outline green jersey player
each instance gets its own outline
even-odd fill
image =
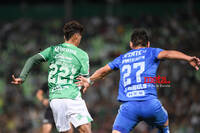
[[[49,68],[48,74],[48,78],[49,96],[51,109],[52,109],[55,122],[58,131],[64,133],[68,133],[70,129],[70,123],[77,127],[80,133],[84,132],[85,133],[91,133],[91,123],[92,119],[87,109],[85,102],[81,97],[80,88],[74,83],[77,81],[76,78],[81,75],[89,75],[89,61],[88,54],[76,46],[79,46],[82,36],[83,26],[76,21],[70,21],[64,25],[63,32],[64,30],[64,43],[49,47],[43,51],[29,58],[26,63],[19,77],[20,78],[16,78],[12,75],[13,80],[12,83],[15,84],[20,84],[24,82],[29,72],[34,65],[43,62],[48,62]]]

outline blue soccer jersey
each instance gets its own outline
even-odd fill
[[[124,101],[137,101],[148,100],[157,98],[157,92],[155,83],[145,83],[145,77],[156,77],[157,67],[158,69],[159,63],[159,59],[157,59],[158,54],[163,50],[159,48],[142,48],[138,49],[134,49],[122,55],[121,55],[114,60],[108,64],[112,70],[116,70],[120,69],[120,74],[119,89],[118,100],[123,102]]]

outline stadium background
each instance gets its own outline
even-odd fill
[[[35,93],[47,79],[47,64],[38,65],[34,68],[24,84],[20,86],[15,86],[10,84],[12,73],[19,74],[27,58],[45,48],[51,45],[63,42],[62,25],[68,20],[76,19],[86,27],[80,47],[89,53],[90,58],[91,73],[117,56],[129,49],[128,45],[132,29],[138,27],[145,27],[151,32],[151,43],[153,47],[158,47],[166,49],[175,49],[193,55],[200,56],[200,38],[200,2],[193,0],[174,0],[166,1],[152,0],[151,2],[146,0],[135,1],[129,0],[71,0],[49,1],[29,0],[31,1],[19,0],[14,1],[9,0],[0,2],[0,77],[0,133],[38,133],[40,128],[44,111],[44,106],[35,98]],[[163,61],[159,69],[159,75],[168,77],[166,78],[171,81],[170,87],[162,87],[158,89],[159,97],[169,114],[171,133],[200,133],[200,94],[199,90],[200,82],[200,72],[195,72],[186,62],[168,61]],[[119,76],[118,72],[112,74],[104,80],[98,82],[94,87],[90,88],[84,97],[88,105],[89,110],[94,118],[93,126],[93,133],[107,133],[111,132],[112,124],[116,115],[119,104],[116,99]],[[134,131],[134,133],[153,133],[157,131],[150,130],[145,123],[140,123]]]

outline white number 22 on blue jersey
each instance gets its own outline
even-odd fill
[[[123,75],[123,78],[124,86],[126,86],[130,84],[131,84],[131,80],[130,75],[132,71],[132,65],[128,64],[126,66],[125,64],[122,68],[122,74],[125,70],[126,71]],[[140,62],[136,63],[133,63],[133,69],[138,69],[136,68],[140,67],[136,72],[136,81],[137,83],[141,82],[141,74],[144,72],[145,68],[145,62]]]

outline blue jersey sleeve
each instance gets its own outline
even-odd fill
[[[163,49],[157,48],[155,48],[154,51],[155,58],[157,59],[159,58],[157,58],[160,52],[164,50]]]
[[[118,70],[120,68],[121,60],[121,56],[118,57],[113,60],[113,61],[108,63],[108,64],[112,70]]]

